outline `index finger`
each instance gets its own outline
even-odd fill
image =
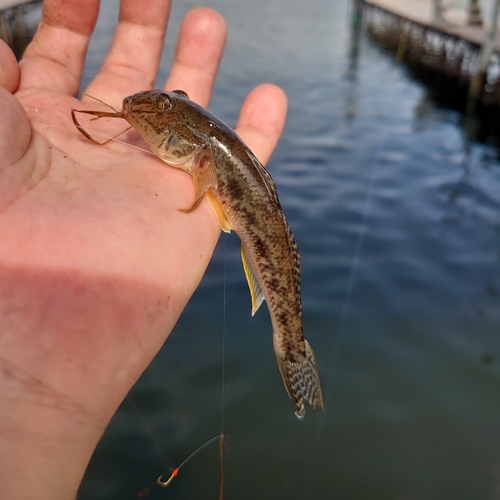
[[[79,88],[89,42],[96,23],[99,11],[100,0],[45,0],[43,4],[42,19],[32,42],[26,50],[20,65],[21,76],[18,90],[32,88],[57,91],[69,95],[76,95]]]

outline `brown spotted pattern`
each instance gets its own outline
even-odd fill
[[[299,249],[281,207],[275,185],[270,175],[253,154],[230,128],[214,116],[179,92],[166,92],[154,90],[137,94],[124,99],[122,114],[148,143],[155,154],[172,166],[177,166],[191,172],[193,165],[188,162],[182,163],[181,159],[194,157],[193,152],[202,147],[211,151],[217,174],[216,184],[210,188],[212,193],[222,208],[230,224],[240,238],[249,262],[254,270],[268,305],[273,327],[273,345],[279,368],[287,391],[295,407],[296,414],[300,419],[305,412],[303,399],[307,400],[315,411],[323,407],[320,383],[314,353],[304,338],[302,325],[301,278],[301,261]]]

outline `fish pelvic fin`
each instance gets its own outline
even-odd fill
[[[260,285],[254,270],[249,261],[246,255],[245,249],[242,243],[241,248],[241,257],[243,266],[249,287],[251,295],[252,305],[252,316],[256,313],[259,308],[264,300],[264,296]]]
[[[276,353],[278,365],[287,392],[295,407],[295,415],[300,419],[304,418],[305,412],[304,399],[307,400],[316,413],[320,410],[324,410],[321,387],[317,368],[315,355],[313,350],[309,343],[305,339],[305,354],[285,353],[283,357],[280,353]]]
[[[193,161],[194,165],[191,171],[191,173],[195,190],[195,199],[192,205],[185,209],[180,209],[181,212],[190,213],[194,211],[201,203],[205,195],[210,188],[217,188],[217,181],[218,183],[216,166],[213,160],[212,153],[208,151],[204,148],[196,157]]]

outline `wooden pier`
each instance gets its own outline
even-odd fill
[[[444,9],[442,13],[442,21],[436,19],[433,9],[433,2],[430,0],[364,0],[364,3],[371,7],[380,9],[406,20],[435,30],[452,37],[466,41],[477,46],[482,46],[487,38],[491,28],[491,24],[489,19],[485,17],[482,26],[472,26],[468,24],[468,11],[464,8],[459,8],[450,3],[450,7]],[[500,52],[500,33],[495,36],[495,51]]]
[[[42,0],[21,1],[17,0],[0,0],[0,39],[4,40],[13,50],[19,60],[26,46],[31,40],[35,32],[41,17]]]
[[[19,6],[27,2],[23,0],[0,0],[0,11],[1,11],[14,7]]]
[[[480,18],[479,23],[471,24],[470,12],[465,8],[456,8],[456,3],[451,3],[436,16],[435,0],[354,0],[357,13],[361,15],[363,26],[375,41],[395,49],[397,60],[409,60],[454,79],[461,85],[466,85],[469,90],[469,101],[482,100],[486,103],[493,103],[497,105],[500,101],[500,37],[496,25],[500,3],[495,3],[492,19]]]

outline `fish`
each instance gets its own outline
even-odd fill
[[[226,232],[234,230],[241,240],[241,259],[250,290],[253,317],[265,299],[269,310],[273,332],[273,347],[279,370],[289,397],[293,403],[296,416],[301,419],[305,414],[305,399],[316,412],[324,407],[315,353],[303,334],[301,288],[301,259],[300,252],[279,200],[276,186],[267,170],[233,130],[209,111],[191,100],[184,91],[151,90],[136,93],[123,99],[122,110],[114,113],[72,110],[74,123],[86,137],[91,138],[79,125],[74,115],[74,111],[103,116],[119,117],[126,120],[146,142],[153,153],[168,165],[188,172],[193,178],[194,200],[191,206],[180,209],[186,213],[194,212],[206,196],[214,210],[221,229]]]

